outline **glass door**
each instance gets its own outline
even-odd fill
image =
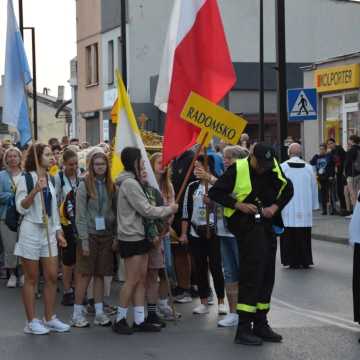
[[[360,133],[360,111],[354,111],[350,112],[346,112],[346,120],[347,132],[346,145],[348,140],[351,135],[359,135]]]

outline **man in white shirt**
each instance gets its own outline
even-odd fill
[[[290,268],[308,268],[313,264],[311,242],[311,232],[313,221],[313,210],[319,209],[317,182],[312,167],[301,159],[302,152],[301,145],[294,143],[289,146],[288,153],[290,159],[280,165],[286,177],[292,181],[294,186],[294,195],[292,199],[283,210],[282,214],[285,230],[281,237],[281,261],[284,266],[290,266]]]

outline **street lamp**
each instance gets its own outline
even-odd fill
[[[260,9],[260,29],[259,45],[260,49],[259,56],[259,110],[259,139],[262,143],[265,139],[264,130],[264,44],[263,13],[263,0],[261,0],[259,5]]]
[[[37,101],[37,80],[36,59],[36,54],[35,33],[35,27],[23,27],[23,30],[30,30],[31,32],[32,46],[32,60],[33,78],[32,82],[33,92],[33,117],[34,135],[34,139],[37,140],[38,138],[38,122]]]
[[[284,142],[287,136],[288,126],[287,101],[287,93],[286,70],[286,53],[285,30],[285,0],[276,0],[276,44],[277,66],[277,80],[278,102],[278,112],[279,116],[278,127],[278,138],[280,142],[280,156],[281,162],[285,160],[287,156]]]

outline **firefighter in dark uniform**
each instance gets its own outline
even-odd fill
[[[274,284],[277,243],[276,235],[280,233],[283,226],[281,215],[281,211],[293,196],[293,187],[291,181],[285,177],[276,159],[274,150],[270,146],[260,143],[255,146],[252,154],[246,159],[237,160],[224,174],[209,191],[210,199],[224,206],[224,213],[229,230],[238,238],[240,261],[239,288],[237,311],[239,315],[239,321],[235,339],[236,343],[247,345],[261,345],[263,341],[274,342],[282,342],[282,336],[274,332],[268,323],[267,316],[270,309],[271,296]]]

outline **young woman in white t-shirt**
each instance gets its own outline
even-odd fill
[[[20,256],[25,278],[22,294],[27,320],[24,332],[29,334],[42,335],[52,332],[66,332],[70,330],[70,326],[60,321],[56,316],[54,312],[57,284],[58,257],[58,246],[66,248],[66,241],[63,235],[60,223],[55,189],[50,179],[48,171],[52,157],[51,149],[46,144],[36,144],[36,153],[39,160],[39,168],[36,167],[33,144],[28,150],[25,162],[25,174],[19,179],[16,194],[16,206],[18,211],[23,217],[19,231],[19,239],[15,249],[15,255]],[[38,282],[39,268],[41,262],[45,283],[44,290],[44,317],[43,321],[37,319],[35,315],[35,290]],[[29,192],[29,178],[33,188]],[[43,214],[43,206],[46,214],[45,220]],[[41,192],[43,193],[44,203],[42,203]]]

